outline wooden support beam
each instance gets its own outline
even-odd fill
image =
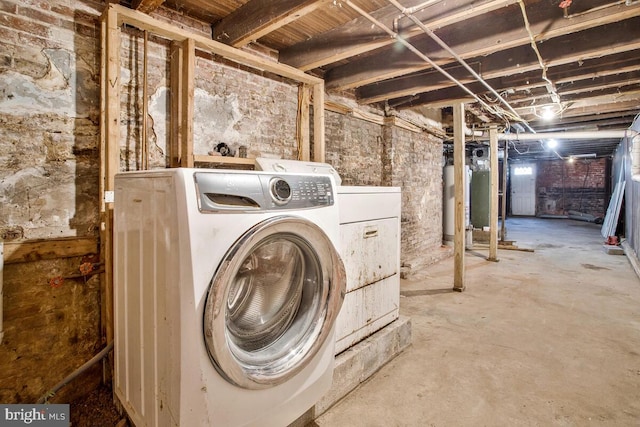
[[[453,109],[454,153],[453,157],[454,169],[454,203],[455,207],[454,212],[454,285],[453,290],[461,292],[465,290],[465,197],[465,136],[464,131],[465,127],[464,104],[454,104]]]
[[[132,8],[141,12],[149,14],[154,11],[163,4],[166,0],[133,0],[131,4]]]
[[[106,44],[106,60],[105,67],[106,79],[105,124],[106,128],[105,151],[106,156],[105,161],[105,193],[114,191],[114,184],[115,174],[119,171],[120,149],[120,79],[120,29],[117,14],[111,6],[106,12],[107,37]],[[103,193],[102,197],[108,198],[112,200],[110,195]],[[108,202],[108,208],[112,208],[112,203]]]
[[[503,161],[502,172],[503,173],[502,180],[502,189],[501,212],[501,230],[500,241],[504,243],[506,236],[506,232],[507,202],[506,202],[508,193],[507,188],[508,164],[508,143],[509,142],[505,141]]]
[[[182,113],[183,103],[182,99],[183,71],[183,55],[182,42],[173,41],[171,44],[170,57],[170,107],[171,111],[170,122],[169,160],[169,164],[171,168],[180,167],[182,132]]]
[[[67,238],[44,239],[10,242],[4,242],[4,263],[6,264],[30,262],[51,259],[65,258],[81,256],[98,253],[98,240],[94,237],[69,237]]]
[[[310,148],[310,114],[311,88],[305,84],[300,84],[299,87],[298,106],[297,125],[297,132],[298,160],[306,161],[310,161],[311,157]]]
[[[181,161],[180,163],[182,167],[194,167],[193,150],[193,128],[194,106],[195,68],[195,41],[190,38],[183,41],[182,52],[183,56],[182,63],[183,67],[181,92],[182,112],[180,119],[182,121],[181,130]]]
[[[498,236],[498,192],[499,184],[498,161],[498,136],[497,125],[493,124],[489,128],[490,146],[489,156],[490,158],[490,213],[489,217],[490,235],[489,255],[487,260],[497,262]]]
[[[247,2],[213,26],[212,33],[214,40],[236,47],[242,47],[300,18],[329,3],[334,0],[282,0],[278,1],[268,0],[252,0]]]
[[[324,107],[325,103],[325,94],[323,81],[313,86],[313,113],[314,129],[313,150],[314,156],[313,161],[318,162],[325,162],[325,111]]]
[[[102,216],[101,233],[100,258],[105,267],[105,273],[102,277],[101,288],[101,315],[104,338],[108,344],[114,340],[113,309],[113,285],[114,281],[113,260],[113,193],[115,186],[115,175],[119,172],[120,166],[120,90],[121,84],[120,75],[121,43],[120,25],[118,21],[118,14],[115,9],[116,5],[110,5],[102,15],[103,41],[102,75],[101,79],[104,85],[102,94],[104,98],[101,102],[104,108],[104,138],[101,142],[105,145],[100,150],[104,155],[102,163],[104,181],[103,191],[100,195],[103,209]],[[110,379],[114,360],[110,359],[109,368],[104,370],[104,379]]]

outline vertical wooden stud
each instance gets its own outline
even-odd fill
[[[183,43],[183,62],[182,100],[181,153],[181,166],[186,167],[194,167],[193,146],[193,128],[194,106],[195,67],[195,41],[192,39],[186,39]]]
[[[170,168],[181,167],[182,114],[183,59],[182,42],[173,41],[171,45],[170,56],[170,108],[171,112],[170,123],[169,162]]]
[[[508,192],[507,192],[508,158],[508,141],[505,141],[504,151],[502,173],[503,171],[502,184],[502,192],[501,215],[502,220],[501,223],[501,233],[500,240],[504,242],[506,235],[506,218],[507,196]]]
[[[498,260],[497,256],[498,214],[498,192],[499,182],[498,159],[498,138],[497,125],[493,124],[489,128],[490,148],[490,213],[489,217],[490,235],[489,255],[487,260],[497,262]]]
[[[311,161],[310,154],[310,87],[306,84],[300,84],[299,86],[297,127],[298,131],[297,139],[298,149],[298,160],[307,161]]]
[[[464,111],[464,104],[460,103],[453,106],[454,150],[453,162],[454,164],[454,203],[455,207],[454,212],[454,290],[460,292],[465,290],[465,200],[465,137],[464,130],[465,126]]]
[[[313,141],[314,145],[314,156],[313,160],[316,162],[325,162],[325,118],[324,101],[325,97],[324,88],[324,82],[313,85],[313,96],[314,130],[314,137]]]
[[[103,40],[102,74],[101,78],[103,89],[101,102],[104,117],[102,121],[104,128],[101,132],[101,154],[103,154],[103,182],[101,196],[102,215],[103,223],[101,229],[101,254],[105,267],[105,273],[103,277],[103,326],[107,344],[114,340],[113,319],[113,202],[113,197],[115,174],[119,171],[120,149],[120,33],[117,12],[111,8],[108,8],[103,16],[102,26]]]
[[[148,133],[147,118],[149,113],[148,110],[148,46],[148,31],[145,30],[143,34],[143,77],[142,112],[141,135],[141,150],[142,154],[141,159],[142,166],[141,169],[145,170],[149,170],[149,152]]]

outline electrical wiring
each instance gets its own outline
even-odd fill
[[[518,116],[518,114],[508,102],[491,86],[461,57],[454,51],[439,37],[423,23],[413,15],[413,10],[405,8],[396,0],[387,0],[415,24],[426,34],[433,39],[436,43],[450,54],[479,82],[488,89],[491,93],[495,95],[497,100],[505,106],[514,115]]]
[[[517,0],[520,7],[524,21],[525,27],[528,33],[530,40],[531,46],[535,53],[542,71],[542,79],[548,83],[547,89],[555,103],[560,103],[560,98],[556,91],[554,83],[548,78],[547,73],[547,68],[536,45],[535,38],[531,29],[530,24],[526,10],[523,0]]]
[[[527,154],[530,152],[530,148],[528,145],[526,151],[520,151],[516,146],[514,141],[507,141],[507,147],[510,142],[512,146],[512,147],[518,154],[523,155]]]

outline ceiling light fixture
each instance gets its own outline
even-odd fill
[[[538,107],[534,106],[533,108],[533,112],[535,116],[543,120],[548,121],[553,119],[563,113],[566,108],[561,104],[559,103],[555,103],[551,104],[546,104]]]
[[[558,145],[558,141],[554,139],[549,139],[547,142],[547,147],[553,149],[557,147]]]
[[[542,108],[541,117],[546,120],[550,120],[554,118],[555,116],[555,114],[553,110],[550,106],[546,106]]]

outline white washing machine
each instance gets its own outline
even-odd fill
[[[136,426],[286,426],[312,407],[330,388],[334,364],[335,322],[345,294],[345,269],[336,248],[339,241],[339,222],[334,180],[330,175],[196,169],[168,169],[117,174],[115,181],[114,246],[115,393]]]

